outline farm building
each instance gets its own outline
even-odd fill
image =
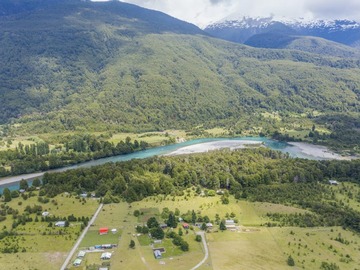
[[[115,229],[113,229],[110,231],[114,234],[117,233],[117,229],[113,228]]]
[[[65,227],[65,221],[59,221],[55,223],[55,226],[58,227]]]
[[[79,259],[76,259],[73,263],[74,266],[79,266],[81,264],[82,260],[78,258]]]
[[[109,229],[105,227],[99,229],[99,234],[101,235],[108,234]]]
[[[182,225],[184,229],[189,229],[189,224],[187,223],[183,223]]]
[[[112,253],[108,252],[104,252],[106,253],[102,253],[101,258],[103,260],[107,260],[111,259]]]
[[[160,250],[154,250],[154,256],[157,260],[158,259],[162,258],[162,255]]]
[[[78,256],[77,254],[77,258],[81,258],[85,257],[86,253],[85,251],[79,251]]]
[[[231,225],[225,225],[226,229],[229,230],[236,230],[237,229],[236,225],[233,225],[229,224]]]
[[[225,224],[228,225],[235,225],[235,221],[231,219],[229,220],[225,220]]]

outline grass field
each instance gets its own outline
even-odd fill
[[[20,225],[13,230],[19,235],[4,238],[0,242],[0,248],[17,246],[20,253],[10,254],[0,254],[0,269],[59,269],[69,251],[80,233],[80,228],[81,222],[70,222],[70,226],[67,228],[54,227],[54,225],[50,227],[48,222],[40,222],[41,216],[38,217],[39,221],[35,222],[35,214],[31,214],[32,222],[28,222],[24,225]],[[27,206],[41,205],[44,211],[48,211],[52,216],[66,217],[73,214],[76,217],[90,217],[95,211],[98,205],[98,201],[91,199],[81,200],[77,199],[73,196],[61,194],[44,204],[37,201],[37,196],[28,198],[26,201],[20,197],[13,200],[5,204],[16,210],[21,214]],[[8,215],[6,220],[0,223],[3,229],[11,228],[13,221],[11,215]],[[17,259],[20,255],[21,260]]]
[[[334,263],[341,269],[359,269],[360,235],[337,227],[308,228],[288,227],[265,227],[261,225],[268,221],[266,213],[303,213],[307,210],[278,204],[251,202],[234,199],[231,195],[229,204],[222,204],[219,195],[212,197],[200,197],[190,190],[183,196],[174,197],[161,195],[147,198],[139,202],[112,204],[105,205],[81,244],[79,250],[83,250],[97,244],[117,244],[117,247],[107,250],[113,254],[109,261],[100,260],[101,252],[88,252],[79,267],[68,266],[70,270],[79,269],[84,270],[92,264],[96,269],[104,263],[110,263],[111,270],[130,269],[190,269],[203,259],[204,251],[201,243],[195,241],[195,233],[198,228],[184,232],[183,237],[189,244],[190,248],[189,252],[183,252],[168,239],[156,244],[146,235],[137,236],[135,230],[137,224],[144,224],[149,217],[154,216],[162,223],[161,214],[164,208],[174,211],[179,208],[181,214],[192,210],[203,216],[207,215],[213,224],[217,213],[221,219],[232,213],[239,222],[239,230],[221,232],[217,227],[206,234],[210,255],[209,259],[198,269],[203,270],[252,269],[319,269],[322,262]],[[22,236],[8,237],[1,241],[0,245],[12,244],[16,243],[27,251],[14,254],[0,254],[0,269],[58,269],[80,233],[80,223],[71,223],[69,228],[48,228],[46,222],[30,222],[16,229]],[[90,216],[94,213],[99,203],[95,200],[87,199],[86,203],[64,194],[54,198],[56,204],[51,201],[43,206],[51,213],[64,216],[72,214]],[[349,182],[338,186],[331,186],[336,197],[352,206],[357,207],[356,196],[359,192],[359,187]],[[22,211],[28,205],[39,204],[35,196],[25,201],[19,197],[8,204]],[[117,234],[98,235],[99,227],[117,228]],[[154,259],[152,247],[162,247],[166,250],[161,259]],[[290,254],[294,259],[296,266],[292,268],[287,265],[287,259]],[[137,218],[132,214],[138,209],[142,214]],[[135,243],[135,249],[130,248],[129,244],[132,239]],[[350,192],[353,192],[353,199],[346,200]],[[8,219],[1,225],[12,226]],[[17,204],[22,200],[22,205]]]

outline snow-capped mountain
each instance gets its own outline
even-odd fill
[[[360,23],[352,20],[313,20],[305,18],[293,19],[271,16],[273,17],[258,17],[254,18],[248,17],[243,17],[239,19],[233,18],[228,18],[210,25],[205,28],[205,31],[214,36],[227,40],[240,43],[245,43],[255,35],[264,34],[268,37],[270,33],[275,35],[288,36],[313,36],[323,38],[350,46],[359,46],[360,42]]]

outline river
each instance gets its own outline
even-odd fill
[[[260,143],[271,149],[289,153],[290,157],[294,157],[310,159],[326,159],[332,157],[322,156],[322,153],[330,154],[324,147],[320,146],[306,144],[306,150],[313,149],[315,154],[305,150],[299,145],[292,145],[285,142],[281,142],[262,137],[240,137],[238,138],[206,138],[187,141],[181,143],[158,147],[153,148],[125,155],[116,156],[94,160],[79,164],[54,170],[46,171],[47,172],[60,172],[73,169],[89,167],[103,164],[111,162],[127,161],[133,159],[141,159],[154,156],[184,154],[199,152],[204,152],[225,147],[234,148],[242,148],[246,144]],[[46,172],[37,172],[39,173],[34,173],[10,177],[0,178],[0,191],[2,194],[3,188],[7,187],[11,190],[15,190],[19,188],[18,183],[23,179],[28,180],[29,184],[31,184],[33,179],[40,177]],[[339,156],[333,156],[336,158]]]

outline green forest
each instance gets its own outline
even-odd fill
[[[132,142],[130,137],[127,137],[125,141],[121,140],[118,144],[111,143],[106,140],[97,137],[93,135],[76,135],[65,138],[63,144],[55,148],[50,150],[49,143],[41,142],[35,144],[23,145],[20,141],[15,150],[9,149],[5,151],[0,151],[0,177],[11,175],[17,175],[59,168],[91,160],[118,155],[123,155],[131,153],[135,151],[143,150],[147,148],[149,144],[144,141],[139,141],[135,140]]]

